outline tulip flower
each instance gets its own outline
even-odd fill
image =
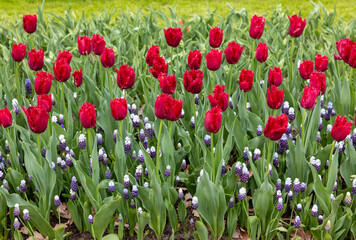
[[[212,48],[216,48],[220,47],[221,43],[222,43],[223,35],[223,30],[217,27],[213,27],[215,28],[211,28],[209,32],[209,43]]]

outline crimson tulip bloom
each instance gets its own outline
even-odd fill
[[[74,71],[72,75],[74,79],[74,84],[76,87],[80,87],[82,84],[83,80],[82,69]]]
[[[160,51],[158,46],[156,45],[152,45],[148,50],[146,57],[146,62],[148,65],[149,66],[153,66],[153,62],[157,56],[159,56]]]
[[[6,128],[12,125],[12,117],[11,113],[7,107],[3,108],[5,109],[0,109],[0,126],[4,126],[2,127]]]
[[[240,59],[242,52],[244,49],[245,48],[234,41],[228,43],[228,47],[224,50],[226,61],[230,64],[236,64]]]
[[[29,67],[31,70],[38,71],[42,69],[44,65],[44,53],[42,49],[41,49],[38,51],[37,51],[34,49],[33,49],[28,52],[28,58],[29,56],[28,63]]]
[[[14,61],[19,62],[21,62],[24,58],[26,54],[26,44],[21,44],[23,43],[15,44],[14,42],[11,55]]]
[[[242,69],[240,74],[239,77],[239,87],[242,91],[247,92],[248,92],[252,89],[253,85],[253,82],[254,72],[250,70]]]
[[[172,121],[176,121],[180,118],[182,110],[183,102],[182,100],[172,99],[171,100],[169,105],[170,107],[170,109],[166,117],[167,120]]]
[[[80,37],[78,36],[77,40],[79,53],[82,55],[89,55],[91,52],[91,40],[88,36],[84,36]]]
[[[65,59],[61,59],[55,63],[53,63],[53,67],[54,73],[55,78],[60,82],[65,82],[69,79],[71,72],[71,67],[70,67]]]
[[[309,79],[311,74],[312,74],[313,70],[314,63],[311,61],[307,60],[303,62],[302,62],[299,67],[298,69],[300,74],[301,78],[305,80]]]
[[[31,131],[38,134],[43,132],[46,130],[48,123],[49,115],[46,110],[42,107],[38,106],[31,106],[28,108],[22,107],[22,108],[26,115],[28,123],[28,125]]]
[[[276,86],[272,85],[271,86],[270,88],[267,88],[267,105],[272,109],[278,109],[281,107],[284,100],[284,90],[279,90]]]
[[[268,81],[269,84],[277,87],[281,85],[283,78],[281,69],[278,67],[274,67],[274,68],[269,70]]]
[[[322,56],[321,54],[317,54],[315,57],[315,68],[317,71],[324,72],[326,71],[329,63],[328,58],[327,56]]]
[[[72,57],[73,57],[71,53],[69,51],[63,50],[63,51],[62,53],[59,49],[59,52],[57,56],[56,62],[58,62],[62,59],[63,59],[67,62],[68,66],[71,62]]]
[[[209,43],[212,48],[217,48],[221,45],[223,37],[223,30],[217,27],[213,27],[215,28],[211,28],[209,32]]]
[[[115,99],[110,101],[110,105],[112,117],[117,121],[125,119],[127,115],[127,102],[125,98],[117,98]]]
[[[214,107],[209,111],[207,111],[205,115],[204,126],[207,131],[211,133],[217,133],[221,127],[222,122],[222,118],[221,109],[218,107]]]
[[[215,49],[213,49],[208,53],[206,55],[207,68],[212,71],[215,71],[219,69],[221,65],[222,59],[222,51]]]
[[[50,91],[52,84],[53,75],[51,73],[47,73],[43,71],[44,72],[40,72],[36,73],[36,77],[34,81],[35,91],[37,95],[46,94]]]
[[[81,123],[84,128],[94,128],[96,124],[96,114],[95,107],[94,105],[87,102],[84,102],[79,111],[79,115]]]
[[[336,56],[338,60],[341,59],[348,64],[351,53],[352,46],[355,44],[353,41],[348,38],[347,39],[343,39],[336,42],[336,47],[338,51],[339,56]]]
[[[37,28],[37,18],[36,14],[32,15],[25,15],[24,13],[23,18],[23,27],[26,32],[30,34],[35,32]]]
[[[161,73],[158,78],[160,85],[160,86],[162,93],[169,94],[173,94],[176,88],[176,78],[174,74],[172,75],[168,75]]]
[[[295,37],[296,38],[300,36],[303,32],[306,25],[306,19],[303,20],[302,18],[297,16],[298,15],[293,15],[292,17],[288,16],[290,22],[289,31],[290,32],[288,32],[291,37]]]
[[[155,107],[155,116],[160,119],[166,119],[168,115],[170,110],[170,106],[172,98],[171,95],[166,94],[162,94],[158,96],[157,96],[154,107]]]
[[[191,70],[196,70],[200,68],[201,63],[202,59],[202,55],[200,51],[198,50],[193,50],[195,51],[190,51],[188,57],[188,65]]]
[[[103,36],[101,36],[98,34],[93,34],[91,41],[92,47],[92,49],[95,55],[99,55],[100,56],[103,52],[105,48],[106,44],[105,39],[104,41]]]
[[[355,43],[352,47],[350,55],[349,62],[348,62],[350,67],[355,68],[356,68],[356,45]]]
[[[52,108],[52,96],[51,94],[47,95],[46,94],[42,94],[42,95],[37,96],[37,106],[42,107],[48,112],[51,112]]]
[[[162,73],[167,74],[168,72],[168,63],[165,62],[165,59],[157,55],[153,61],[153,67],[148,70],[153,76],[154,78],[158,78],[159,74]]]
[[[312,87],[307,87],[309,86],[305,85],[304,90],[300,103],[302,107],[308,110],[312,110],[316,104],[316,100],[319,95],[319,90]]]
[[[115,55],[113,49],[107,48],[105,48],[100,57],[101,62],[102,64],[105,68],[109,68],[113,66],[115,63]]]
[[[212,108],[217,107],[219,107],[223,113],[227,109],[229,102],[229,94],[225,92],[224,91],[225,85],[216,85],[213,91],[213,95],[210,94],[208,97],[210,103]]]
[[[268,138],[273,141],[278,140],[282,137],[283,134],[287,131],[288,123],[288,119],[287,115],[283,113],[275,118],[272,116],[269,117],[264,129],[264,136]]]
[[[268,46],[264,43],[259,42],[257,47],[255,55],[256,55],[256,59],[260,62],[265,62],[267,60],[268,54]]]
[[[325,74],[321,72],[313,72],[310,76],[310,86],[313,87],[318,90],[321,94],[322,96],[325,92],[326,86],[326,83]]]
[[[169,29],[164,29],[164,33],[167,44],[172,47],[177,47],[182,39],[182,33],[181,28],[167,28]]]
[[[262,17],[258,17],[257,15],[255,15],[251,18],[250,23],[251,21],[249,32],[250,37],[254,39],[260,39],[264,31],[265,22],[265,18],[261,16]]]
[[[204,74],[202,71],[198,70],[189,70],[191,71],[186,71],[183,78],[184,80],[184,86],[186,90],[187,91],[194,94],[197,94],[201,92],[201,89],[203,84],[203,80]]]
[[[133,87],[135,80],[135,72],[133,68],[132,67],[125,64],[120,66],[119,69],[115,68],[115,69],[117,73],[117,82],[118,86],[122,89],[128,89]]]
[[[344,140],[350,133],[353,122],[352,121],[348,122],[346,117],[345,117],[338,115],[337,116],[337,117],[331,131],[331,135],[333,139],[339,142]]]

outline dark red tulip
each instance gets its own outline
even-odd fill
[[[212,48],[217,48],[221,45],[223,37],[223,30],[217,27],[213,27],[215,28],[211,28],[209,32],[209,43]]]
[[[146,62],[148,65],[149,66],[153,66],[153,62],[157,56],[159,56],[160,51],[158,46],[156,45],[152,45],[148,50],[146,57]]]
[[[32,15],[25,15],[24,13],[23,18],[23,27],[26,32],[30,34],[35,32],[37,27],[37,18],[36,14]]]
[[[268,81],[269,84],[271,85],[275,85],[277,87],[281,85],[283,78],[281,69],[278,67],[274,67],[274,68],[269,70]]]
[[[198,70],[189,70],[191,71],[186,71],[183,78],[184,80],[184,86],[186,90],[187,91],[194,94],[197,94],[201,92],[201,89],[203,84],[203,80],[204,74],[202,71]]]
[[[319,95],[319,91],[316,89],[312,87],[307,87],[309,86],[305,85],[304,90],[302,97],[300,101],[301,106],[306,109],[308,110],[312,110],[316,104],[316,100]]]
[[[72,57],[73,57],[71,53],[69,51],[63,50],[63,51],[62,53],[59,49],[59,52],[57,56],[56,62],[61,61],[59,60],[63,59],[68,63],[66,64],[70,64],[71,62]]]
[[[14,61],[21,62],[24,58],[26,54],[26,44],[21,44],[23,43],[15,44],[14,42],[11,55]]]
[[[288,119],[287,115],[283,113],[275,118],[272,116],[269,117],[264,129],[264,136],[270,139],[271,140],[276,141],[274,140],[279,140],[282,136],[287,130],[288,124]]]
[[[71,67],[70,67],[65,59],[62,59],[53,64],[54,75],[57,80],[57,81],[61,82],[65,82],[69,79],[71,72]]]
[[[339,142],[344,140],[350,133],[352,126],[353,122],[352,121],[348,122],[346,117],[345,117],[338,115],[337,116],[337,117],[331,131],[331,135],[333,139]]]
[[[208,53],[206,55],[207,68],[212,71],[215,71],[219,69],[221,65],[222,59],[222,51],[215,49],[213,49]]]
[[[222,118],[221,109],[217,107],[213,107],[211,110],[206,112],[205,116],[204,125],[206,130],[211,133],[217,133],[221,127],[222,122]]]
[[[103,52],[105,48],[106,44],[105,39],[104,41],[103,36],[101,36],[98,34],[93,34],[91,41],[92,47],[92,49],[95,55],[99,55],[100,56]]]
[[[284,90],[279,90],[276,86],[272,85],[271,86],[270,88],[267,88],[267,105],[272,109],[278,109],[281,107],[284,100]]]
[[[34,81],[35,91],[37,95],[48,94],[49,90],[50,91],[52,84],[53,75],[51,73],[47,73],[43,71],[44,72],[40,72],[36,73],[36,77]]]
[[[37,51],[34,49],[33,49],[28,52],[28,58],[29,56],[28,63],[29,67],[31,70],[38,71],[42,69],[44,65],[44,53],[42,49],[41,49],[38,51]]]
[[[217,107],[219,107],[223,113],[227,109],[229,102],[229,94],[225,92],[224,91],[225,85],[216,85],[213,91],[213,95],[210,94],[208,97],[210,103],[212,108]]]
[[[182,33],[181,28],[167,28],[169,29],[164,29],[164,33],[167,44],[172,47],[177,47],[182,39]]]
[[[349,66],[353,68],[356,68],[356,44],[354,44],[351,49],[351,52],[349,60]]]
[[[268,54],[268,46],[264,43],[259,42],[256,50],[256,59],[260,62],[265,62],[267,60]]]
[[[172,75],[168,75],[161,73],[158,78],[160,86],[162,93],[169,94],[173,94],[176,88],[176,78],[174,74]]]
[[[318,71],[314,72],[310,75],[310,86],[315,88],[316,89],[323,95],[325,92],[326,87],[326,83],[325,74],[321,72],[316,72]]]
[[[169,113],[171,106],[170,106],[172,98],[171,95],[166,94],[162,94],[158,96],[157,96],[154,107],[155,107],[155,116],[160,119],[166,119]]]
[[[250,70],[242,69],[240,74],[239,77],[239,87],[242,91],[247,92],[248,92],[252,89],[253,85],[253,82],[254,72]]]
[[[82,84],[83,80],[82,69],[74,71],[72,75],[74,79],[74,84],[76,87],[80,87]]]
[[[22,107],[22,108],[26,115],[28,123],[28,125],[31,131],[38,134],[43,132],[46,130],[48,123],[49,115],[46,110],[42,107],[38,106],[31,106],[28,108]]]
[[[188,57],[188,65],[191,70],[196,70],[200,68],[201,63],[202,59],[202,55],[200,51],[198,50],[193,50],[195,51],[190,51]]]
[[[134,86],[135,78],[135,73],[134,69],[130,66],[126,65],[122,65],[118,68],[120,69],[115,68],[117,73],[117,82],[118,86],[122,89],[127,89],[132,88],[133,84]]]
[[[0,109],[0,126],[4,126],[2,127],[6,128],[12,125],[12,117],[11,113],[7,107],[3,108],[5,109]]]
[[[339,56],[337,56],[337,59],[339,59],[341,58],[344,62],[349,63],[349,60],[351,53],[352,46],[356,44],[351,40],[348,37],[347,39],[343,39],[336,42],[336,47],[338,51]]]
[[[249,32],[250,37],[254,39],[260,39],[264,31],[265,22],[265,18],[261,16],[262,17],[257,17],[259,16],[255,15],[251,18],[251,22]]]
[[[289,35],[296,38],[300,36],[303,32],[306,25],[306,19],[303,20],[302,18],[297,16],[298,15],[293,15],[292,17],[288,16],[290,22],[289,31]]]
[[[228,47],[224,50],[226,61],[230,64],[236,64],[239,60],[241,56],[242,52],[244,49],[245,48],[234,41],[228,43]]]
[[[315,57],[315,68],[317,71],[324,72],[326,71],[329,63],[328,58],[327,56],[322,56],[321,54],[317,54]]]
[[[115,55],[113,49],[107,48],[105,48],[100,57],[101,62],[102,64],[105,68],[109,68],[113,66],[115,63]]]
[[[84,102],[79,111],[79,118],[80,116],[81,125],[85,128],[94,128],[96,124],[96,114],[95,107],[94,105],[87,102]]]
[[[306,60],[305,61],[301,63],[298,69],[300,74],[301,78],[305,80],[309,79],[311,74],[312,74],[314,66],[314,63],[312,61]]]
[[[79,53],[82,55],[87,55],[91,53],[91,40],[88,36],[84,36],[80,37],[78,36],[77,40]]]
[[[159,56],[156,56],[153,62],[153,66],[148,71],[154,76],[152,77],[158,78],[159,74],[162,73],[167,74],[168,72],[168,63],[166,63],[164,58]]]
[[[183,102],[182,100],[172,99],[171,98],[170,105],[170,109],[167,116],[166,117],[167,120],[172,121],[176,121],[180,118],[182,110]]]
[[[125,119],[127,115],[127,102],[125,98],[117,98],[115,99],[110,101],[110,105],[112,117],[117,121]]]
[[[39,107],[43,107],[47,112],[51,112],[52,108],[52,96],[51,94],[47,95],[46,94],[42,94],[42,95],[37,96],[37,106]]]

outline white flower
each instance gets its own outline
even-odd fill
[[[23,215],[25,215],[29,214],[29,211],[26,209],[23,210]]]
[[[198,197],[194,196],[192,199],[192,204],[198,204]]]
[[[295,184],[293,185],[297,185],[301,183],[300,182],[298,178],[295,178],[293,183]]]
[[[313,205],[312,210],[314,212],[318,212],[318,206],[317,205]]]
[[[57,195],[55,195],[54,198],[55,201],[59,200],[59,196]]]
[[[143,171],[142,165],[138,165],[136,169],[136,173],[142,173]]]
[[[65,139],[64,135],[59,135],[59,139],[60,143],[65,143]]]
[[[139,121],[139,116],[138,115],[134,115],[133,118],[133,122],[139,122],[140,120]]]
[[[289,107],[288,114],[289,115],[294,115],[295,111],[293,107],[291,107],[290,109]]]
[[[138,191],[137,187],[138,186],[134,185],[133,184],[132,191]]]
[[[84,134],[80,134],[79,137],[79,142],[83,142],[87,139],[86,138]]]
[[[149,186],[148,182],[145,182],[144,185],[144,187],[148,188]]]
[[[292,181],[290,177],[288,177],[285,181],[285,185],[291,185],[292,183]]]
[[[129,182],[129,176],[128,175],[124,175],[124,182]]]
[[[282,196],[282,194],[281,190],[278,190],[276,193],[277,196]]]
[[[18,102],[16,98],[15,98],[13,99],[12,100],[12,105],[14,109],[18,107]]]
[[[260,149],[256,148],[254,151],[255,156],[256,155],[259,155],[260,157],[261,153]]]
[[[246,189],[243,187],[242,186],[239,190],[239,194],[241,195],[245,195],[246,193]]]
[[[285,108],[289,108],[289,102],[287,101],[286,100],[283,104],[284,109]]]
[[[116,184],[113,183],[115,182],[111,180],[108,185],[110,186],[108,187],[112,187]]]
[[[283,203],[283,198],[278,198],[278,203],[284,204]]]
[[[183,191],[180,187],[179,190],[180,191],[178,191],[180,195],[183,195]]]
[[[299,203],[298,202],[297,207],[298,209],[302,209],[302,205]]]
[[[246,108],[249,109],[250,107],[250,103],[248,101],[246,104]]]
[[[57,123],[57,121],[58,121],[56,116],[52,116],[51,120],[53,123]]]
[[[129,137],[125,137],[125,145],[130,145],[131,143],[131,141]]]
[[[168,165],[166,166],[166,170],[170,171],[171,167],[172,166]]]

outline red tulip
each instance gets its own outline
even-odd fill
[[[331,135],[333,139],[339,142],[344,140],[350,133],[353,122],[352,121],[348,122],[346,117],[345,117],[338,115],[337,116],[337,117],[331,131]]]
[[[29,128],[35,133],[41,133],[45,131],[47,127],[48,123],[49,115],[46,110],[42,107],[38,106],[31,106],[28,108],[22,107],[22,108],[25,113],[26,114]]]
[[[186,71],[183,78],[184,80],[184,86],[186,90],[187,91],[194,94],[197,94],[201,92],[201,90],[203,83],[203,79],[204,75],[202,71],[198,70],[189,70],[191,71]]]
[[[35,49],[33,49],[28,52],[28,58],[29,56],[28,63],[29,67],[31,70],[38,71],[42,69],[44,65],[44,53],[42,49],[40,49],[37,53]]]
[[[82,69],[74,71],[72,75],[74,79],[74,84],[76,87],[80,87],[82,85],[83,79],[82,73]]]
[[[37,95],[46,94],[50,91],[52,85],[52,81],[53,77],[52,74],[44,72],[40,72],[36,73],[36,77],[34,81],[35,91]]]
[[[321,72],[313,72],[310,76],[310,86],[313,87],[318,90],[321,94],[322,96],[325,92],[326,86],[326,83],[325,74]]]
[[[305,85],[304,90],[302,97],[300,101],[301,106],[306,109],[308,110],[312,110],[316,104],[316,100],[319,95],[319,91],[316,89],[312,87],[307,87],[309,86]]]
[[[168,72],[168,63],[165,62],[165,59],[159,56],[156,56],[153,62],[153,67],[148,70],[153,76],[153,77],[158,78],[158,77],[160,73],[164,73],[167,74]]]
[[[37,106],[39,107],[43,107],[47,112],[51,112],[52,108],[52,96],[51,94],[47,95],[46,94],[42,94],[42,95],[37,96]]]
[[[303,62],[302,62],[299,67],[298,69],[300,74],[301,78],[305,80],[309,79],[311,74],[312,74],[313,70],[314,66],[313,68],[314,63],[311,61],[307,60]]]
[[[110,103],[111,113],[114,119],[118,121],[118,120],[122,120],[126,118],[127,114],[127,102],[125,98],[117,98],[113,100],[112,99]]]
[[[206,112],[205,116],[204,125],[206,130],[211,133],[217,133],[221,127],[222,122],[222,118],[221,109],[217,107],[213,107],[211,110]]]
[[[149,49],[146,56],[146,62],[148,65],[149,66],[153,66],[153,62],[158,55],[159,57],[160,50],[159,52],[159,47],[156,45],[152,45]]]
[[[122,89],[127,89],[132,88],[133,84],[134,86],[135,78],[135,73],[134,69],[130,66],[126,65],[122,65],[118,68],[120,69],[115,68],[117,73],[117,82],[118,86]]]
[[[96,124],[96,114],[95,107],[94,105],[87,102],[84,102],[79,111],[79,115],[81,123],[84,128],[94,128]]]
[[[63,52],[61,52],[60,49],[57,57],[56,62],[58,62],[62,59],[66,59],[65,60],[69,66],[70,62],[71,64],[71,60],[73,56],[72,55],[69,51],[63,50]]]
[[[101,36],[98,34],[93,34],[93,36],[91,40],[92,48],[93,51],[95,55],[99,55],[100,56],[103,52],[105,48],[106,44],[105,39],[104,41],[103,36]]]
[[[107,48],[105,48],[100,57],[101,62],[102,64],[105,68],[109,68],[113,66],[115,63],[115,55],[113,49]]]
[[[278,109],[281,107],[284,100],[284,90],[279,90],[276,86],[272,85],[271,86],[270,88],[267,88],[267,105],[272,109]]]
[[[351,53],[352,46],[356,44],[351,40],[348,37],[347,39],[343,39],[336,42],[336,47],[338,51],[339,55],[340,56],[336,56],[339,61],[340,57],[344,62],[348,63]]]
[[[242,52],[244,49],[245,48],[234,41],[228,43],[228,46],[224,51],[226,59],[226,61],[230,64],[236,64],[239,60],[241,56]]]
[[[283,113],[275,118],[272,116],[269,117],[264,129],[264,135],[271,140],[276,141],[274,140],[279,140],[282,136],[287,130],[288,124],[288,119],[287,115]]]
[[[326,71],[329,63],[328,58],[327,56],[322,56],[321,54],[317,54],[315,57],[315,68],[317,71],[324,72]]]
[[[254,72],[250,70],[242,69],[240,74],[239,77],[239,88],[245,92],[249,92],[252,88],[253,86],[253,82]]]
[[[191,70],[196,70],[200,68],[201,63],[202,59],[202,55],[200,51],[198,50],[193,50],[195,51],[190,51],[188,57],[188,65]]]
[[[32,15],[23,15],[23,27],[26,32],[30,34],[35,32],[37,27],[37,18],[36,14]]]
[[[265,62],[267,60],[268,54],[268,46],[264,43],[259,42],[256,50],[256,59],[260,62]]]
[[[269,70],[268,83],[271,85],[275,85],[277,87],[281,85],[283,78],[281,69],[278,67],[274,67],[274,68]]]
[[[206,55],[207,68],[212,71],[215,71],[219,69],[221,65],[222,59],[222,51],[215,49],[213,49],[208,53]]]
[[[251,19],[251,23],[250,27],[249,32],[250,37],[254,39],[260,39],[264,31],[265,22],[265,18],[261,16],[262,17],[258,17],[257,15],[254,15]]]
[[[12,51],[11,55],[14,61],[21,62],[24,58],[26,54],[26,44],[21,44],[23,43],[15,44],[14,42]]]
[[[293,15],[292,17],[288,16],[290,22],[289,31],[289,35],[296,38],[300,36],[303,32],[306,25],[306,19],[302,20],[302,18],[297,16],[298,15]]]
[[[219,107],[220,108],[222,112],[226,110],[228,106],[229,102],[229,94],[225,92],[224,91],[225,85],[216,85],[213,91],[213,95],[210,94],[208,97],[210,103],[212,108],[217,107]]]
[[[160,85],[160,86],[162,93],[169,94],[173,94],[176,88],[176,78],[174,74],[172,75],[168,75],[161,73],[158,78]]]
[[[2,127],[6,128],[12,125],[12,117],[11,113],[7,107],[3,108],[5,109],[0,109],[0,126],[4,126]]]
[[[78,36],[77,40],[79,53],[82,55],[87,55],[91,53],[91,40],[88,36],[84,36],[80,37]]]
[[[355,43],[352,47],[349,60],[349,66],[353,68],[356,68],[356,45]]]
[[[57,80],[57,81],[61,82],[65,82],[69,79],[71,72],[71,67],[70,67],[65,59],[62,59],[53,64],[54,75]]]
[[[183,101],[181,100],[171,99],[169,106],[170,106],[170,109],[166,117],[167,120],[172,121],[176,121],[180,118],[182,110]]]
[[[169,29],[164,29],[164,33],[167,44],[172,47],[177,47],[182,39],[182,33],[181,28],[167,28]]]
[[[212,48],[217,48],[221,45],[223,37],[223,30],[217,27],[213,27],[215,28],[211,28],[209,32],[209,43]]]
[[[170,106],[172,98],[171,95],[166,94],[162,94],[158,96],[157,96],[154,107],[155,107],[155,116],[160,119],[166,119],[169,113],[171,106]]]

